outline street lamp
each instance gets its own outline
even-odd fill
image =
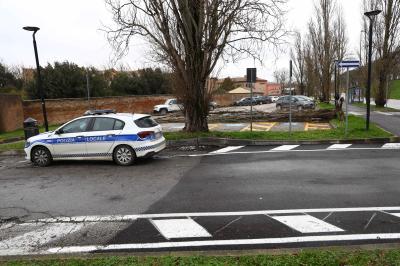
[[[381,10],[376,10],[372,11],[366,12],[363,14],[368,17],[370,21],[369,30],[369,41],[368,62],[368,78],[367,82],[366,101],[367,106],[366,123],[366,130],[369,130],[370,110],[370,99],[371,83],[372,55],[372,42],[373,28],[373,24],[375,16],[376,16],[382,12]]]
[[[22,28],[24,29],[24,30],[33,32],[33,44],[34,48],[35,56],[37,71],[37,84],[41,100],[42,110],[44,119],[44,123],[46,132],[49,131],[48,126],[47,116],[45,104],[44,95],[41,82],[40,66],[39,63],[37,48],[35,36],[36,32],[40,30],[40,28],[38,27],[31,26],[27,26]]]

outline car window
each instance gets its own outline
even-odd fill
[[[89,118],[82,118],[84,119],[79,119],[69,123],[62,128],[60,129],[61,133],[72,133],[85,132],[87,129],[91,119]]]
[[[136,120],[134,121],[136,125],[140,128],[149,128],[157,126],[159,124],[156,121],[149,116],[148,117],[144,117]]]
[[[171,99],[170,104],[176,104],[177,102],[177,100],[172,100]]]
[[[114,129],[115,130],[121,130],[123,129],[125,124],[124,122],[119,120],[115,120]]]
[[[92,128],[92,131],[107,131],[114,130],[114,124],[116,120],[112,118],[102,117],[97,117],[99,118],[95,118],[95,121]]]

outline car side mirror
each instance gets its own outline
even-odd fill
[[[56,133],[54,134],[59,135],[63,133],[63,130],[61,129],[59,129],[54,132]]]

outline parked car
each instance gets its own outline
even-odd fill
[[[212,101],[210,102],[209,103],[209,110],[212,111],[218,107],[218,104],[216,102]]]
[[[245,106],[252,105],[250,104],[256,105],[257,103],[255,99],[250,97],[245,97],[247,98],[243,98],[238,101],[234,102],[234,106]]]
[[[269,96],[271,100],[272,103],[274,103],[281,97],[279,96]]]
[[[256,104],[267,104],[272,103],[271,97],[269,96],[257,96],[253,98],[256,100]]]
[[[125,166],[130,165],[139,157],[150,157],[164,149],[166,146],[166,142],[163,136],[161,126],[152,119],[150,115],[142,114],[128,114],[116,113],[110,110],[89,111],[83,116],[70,121],[60,127],[54,131],[45,133],[29,138],[25,143],[25,147],[26,159],[32,161],[35,165],[42,166],[47,166],[51,164],[53,160],[84,160],[88,159],[103,160],[113,160],[116,164]]]
[[[169,99],[163,104],[154,106],[153,111],[153,113],[158,114],[164,115],[170,112],[175,112],[183,110],[183,105],[179,103],[178,103],[177,99]]]
[[[276,102],[276,108],[279,110],[286,108],[289,108],[290,103],[290,99],[291,97],[291,102],[292,108],[297,110],[300,111],[304,109],[314,109],[315,107],[315,102],[306,98],[303,98],[306,96],[281,96]]]

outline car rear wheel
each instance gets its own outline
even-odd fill
[[[167,114],[167,110],[165,109],[161,109],[160,112],[161,115],[166,115]]]
[[[303,107],[302,106],[298,106],[297,109],[298,111],[302,111],[303,109]]]
[[[51,154],[47,148],[40,146],[35,148],[34,148],[31,153],[31,160],[33,164],[41,167],[45,167],[50,165],[52,161],[52,157]]]
[[[282,106],[281,105],[277,105],[276,108],[278,110],[282,110]]]
[[[113,153],[113,159],[116,164],[123,166],[128,166],[132,164],[135,160],[136,156],[134,151],[130,146],[126,145],[121,145],[116,148],[115,149]]]

